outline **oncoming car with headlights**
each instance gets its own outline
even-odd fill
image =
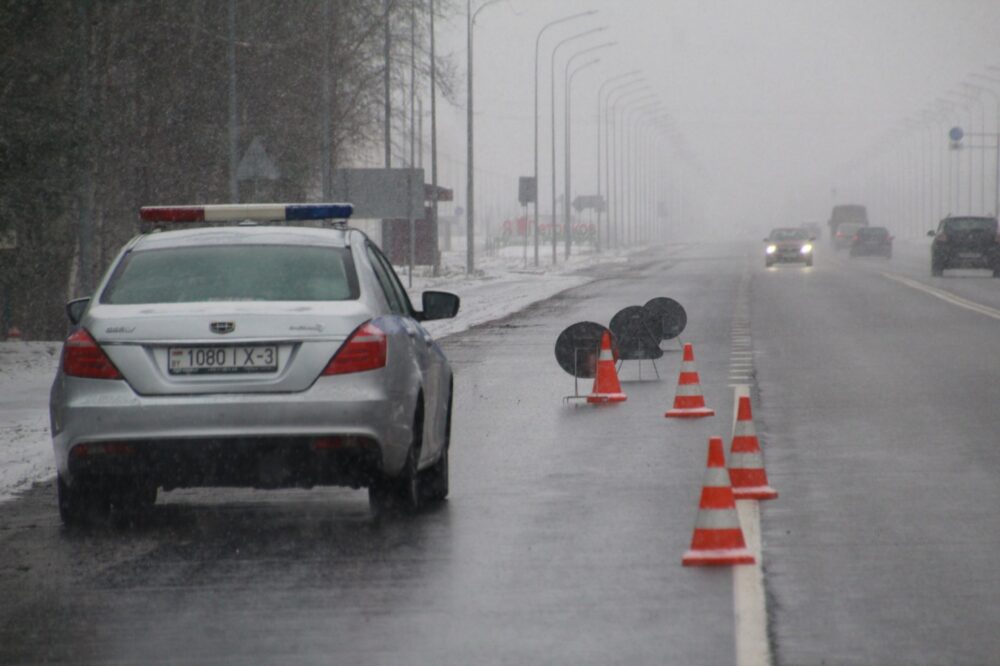
[[[367,488],[374,509],[393,503],[409,508],[446,497],[453,375],[444,353],[419,322],[455,316],[459,297],[443,292],[424,291],[422,311],[415,310],[387,258],[363,232],[329,220],[346,220],[352,207],[332,204],[143,207],[140,217],[160,228],[137,236],[122,249],[91,298],[72,300],[66,309],[75,328],[66,341],[49,402],[60,515],[66,524],[84,523],[115,510],[131,512],[153,504],[160,489],[207,486],[275,488],[335,485]]]
[[[774,228],[764,240],[765,246],[765,266],[770,267],[779,262],[794,262],[803,263],[807,266],[813,266],[813,239],[808,230],[801,228]]]

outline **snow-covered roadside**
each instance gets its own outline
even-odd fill
[[[57,342],[0,342],[0,501],[9,499],[16,493],[27,489],[35,482],[54,476],[48,420],[48,392],[57,366],[62,344]]]
[[[477,276],[467,276],[459,266],[464,267],[464,256],[457,252],[445,254],[443,275],[439,277],[414,276],[411,298],[418,309],[422,291],[429,289],[450,291],[459,295],[462,301],[459,316],[454,319],[427,323],[426,327],[437,339],[508,315],[562,291],[588,282],[591,278],[577,273],[581,269],[600,263],[628,261],[626,255],[603,254],[599,257],[589,254],[581,254],[548,270],[548,254],[543,254],[541,269],[524,268],[520,248],[505,248],[500,256],[477,258]],[[48,391],[58,364],[61,342],[0,342],[0,501],[9,500],[35,483],[51,479],[55,474],[48,423]],[[405,286],[409,281],[406,270],[397,268]]]

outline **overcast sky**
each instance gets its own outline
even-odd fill
[[[542,192],[549,192],[549,54],[556,41],[593,26],[608,26],[605,32],[568,44],[560,54],[612,39],[619,44],[600,52],[601,63],[577,75],[573,98],[574,195],[596,191],[595,119],[598,86],[610,76],[639,68],[706,174],[696,184],[706,227],[723,229],[746,223],[751,229],[826,219],[832,201],[831,188],[844,166],[874,144],[886,131],[925,109],[930,101],[955,88],[973,72],[987,73],[986,65],[1000,65],[1000,0],[504,0],[482,10],[475,29],[476,162],[484,208],[491,197],[516,197],[516,177],[532,172],[532,84],[535,35],[547,21],[592,8],[600,13],[550,30],[542,44],[541,90]],[[443,109],[441,133],[443,175],[463,198],[465,138],[463,78],[460,109]],[[438,25],[439,48],[465,70],[465,18]],[[562,82],[565,58],[558,58],[557,81]],[[990,119],[997,112],[991,99],[986,106]],[[562,119],[558,119],[560,152]],[[562,158],[557,161],[562,184]]]

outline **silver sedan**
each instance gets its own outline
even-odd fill
[[[342,225],[292,226],[246,223],[145,233],[129,242],[108,270],[92,298],[74,300],[66,307],[75,328],[65,343],[61,363],[51,391],[50,410],[61,517],[66,524],[85,523],[114,509],[129,513],[154,503],[159,489],[200,486],[295,487],[342,485],[367,488],[374,509],[394,503],[410,508],[447,496],[452,372],[442,351],[419,322],[456,315],[459,297],[443,292],[424,292],[422,311],[415,311],[388,260],[366,234]],[[203,210],[198,219],[211,218],[213,207],[144,210],[144,217],[189,221],[182,211]],[[251,207],[219,206],[216,215],[224,219],[260,218]]]

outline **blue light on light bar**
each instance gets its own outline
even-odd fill
[[[295,204],[286,206],[285,211],[285,220],[296,220],[344,219],[350,218],[353,212],[353,206],[350,204]]]

